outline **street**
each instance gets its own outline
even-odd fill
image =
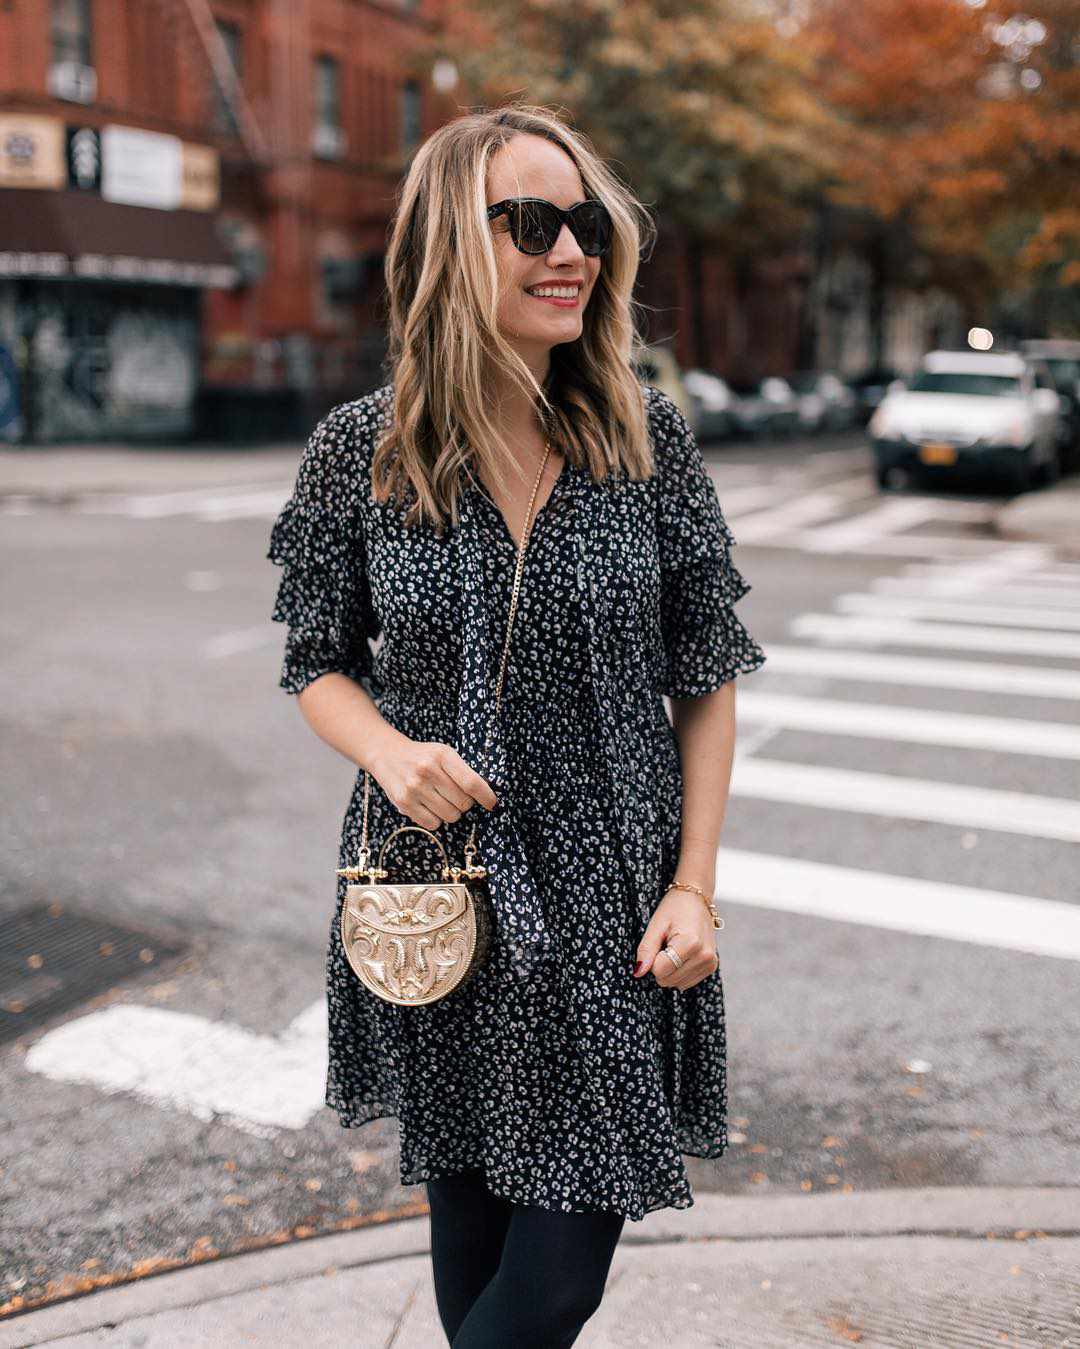
[[[277,683],[284,629],[268,620],[279,572],[265,558],[271,521],[292,487],[297,448],[251,453],[252,474],[206,484],[194,458],[188,480],[128,493],[85,487],[65,501],[12,493],[2,508],[4,726],[0,922],[26,912],[28,933],[82,919],[78,968],[49,985],[47,958],[30,963],[4,1008],[1,1305],[73,1291],[141,1271],[320,1232],[425,1204],[423,1187],[399,1187],[394,1120],[346,1133],[323,1105],[323,973],[340,825],[356,770],[314,736]],[[686,1159],[694,1189],[740,1195],[939,1187],[1075,1186],[1080,1167],[1080,900],[1076,849],[1080,839],[1080,565],[1044,545],[998,538],[990,524],[1001,498],[961,492],[878,492],[862,432],[804,441],[704,447],[737,546],[733,560],[754,587],[737,610],[767,652],[766,668],[738,681],[739,750],[718,865],[719,940],[728,1018],[731,1149],[720,1162]],[[133,954],[120,977],[109,963],[126,940]]]

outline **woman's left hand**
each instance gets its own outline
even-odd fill
[[[690,891],[669,889],[655,910],[638,947],[634,976],[639,978],[652,971],[658,984],[686,991],[715,972],[719,965],[714,926],[710,914],[700,896]],[[661,949],[666,945],[672,945],[683,962],[677,967]]]

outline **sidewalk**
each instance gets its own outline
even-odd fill
[[[1006,538],[1047,543],[1061,549],[1066,556],[1080,558],[1080,479],[1074,476],[1053,488],[1024,494],[1004,505],[995,515],[994,526],[997,532]]]
[[[831,1345],[893,1346],[990,1345],[1080,1347],[1080,1312],[1076,1275],[1080,1265],[1080,1190],[939,1188],[836,1194],[735,1197],[701,1193],[689,1211],[661,1210],[624,1227],[603,1303],[578,1340],[581,1349],[740,1347]],[[446,1344],[434,1305],[426,1216],[232,1257],[153,1277],[0,1321],[0,1349],[43,1344],[168,1349],[180,1344],[219,1347],[252,1344],[327,1349],[433,1349]]]

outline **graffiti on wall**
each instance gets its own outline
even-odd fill
[[[199,327],[195,301],[186,297],[157,304],[143,292],[132,292],[129,299],[122,291],[52,286],[38,289],[31,347],[30,374],[34,440],[45,441],[186,437],[193,429],[194,403],[199,377]]]

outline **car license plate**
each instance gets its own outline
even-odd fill
[[[921,461],[928,464],[954,464],[957,459],[957,447],[951,444],[938,442],[930,442],[920,445],[919,456]]]

